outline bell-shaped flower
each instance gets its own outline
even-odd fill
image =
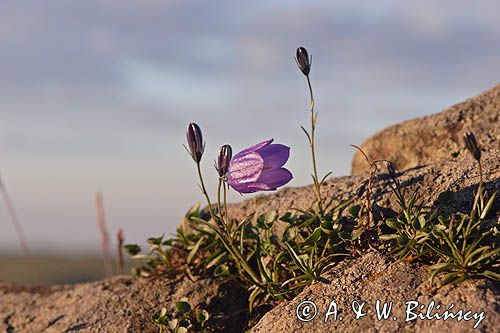
[[[283,167],[289,158],[290,148],[281,144],[272,144],[273,139],[270,139],[240,152],[233,157],[230,163],[227,175],[228,184],[236,191],[242,193],[251,193],[261,191],[269,191],[274,190],[288,183],[293,177],[290,171]]]

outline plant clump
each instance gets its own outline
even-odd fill
[[[201,128],[195,123],[189,124],[187,130],[188,152],[195,163],[201,191],[208,203],[204,209],[199,204],[190,208],[174,236],[168,239],[163,236],[147,239],[150,247],[144,254],[138,245],[125,245],[125,250],[135,258],[142,260],[142,265],[133,270],[140,278],[165,277],[184,275],[194,281],[200,277],[211,276],[221,282],[236,280],[248,290],[248,311],[251,316],[257,308],[272,306],[278,302],[292,298],[314,281],[321,280],[324,273],[344,259],[362,254],[371,249],[389,252],[401,260],[419,261],[426,264],[433,277],[442,276],[441,284],[458,283],[470,278],[486,278],[499,281],[500,254],[498,221],[489,216],[497,193],[489,194],[484,190],[480,147],[474,135],[468,131],[464,137],[465,145],[478,164],[480,179],[472,207],[468,213],[457,212],[446,215],[419,203],[419,189],[409,194],[401,184],[393,163],[380,159],[371,159],[357,146],[372,168],[366,180],[363,193],[338,204],[327,203],[320,190],[330,173],[320,179],[317,172],[315,134],[317,122],[310,76],[312,59],[305,48],[299,47],[296,53],[296,62],[301,72],[306,76],[310,95],[310,130],[302,128],[307,137],[311,153],[313,188],[316,199],[306,211],[297,209],[284,212],[270,211],[257,217],[253,212],[241,220],[234,220],[228,213],[226,197],[230,187],[240,193],[248,193],[274,190],[288,183],[294,176],[284,166],[289,156],[289,147],[266,140],[233,156],[231,145],[222,145],[216,158],[215,168],[219,181],[216,195],[217,199],[214,205],[206,188],[200,166],[205,149]],[[163,309],[153,315],[153,321],[162,329],[175,332],[208,330],[209,312],[196,309],[184,300],[176,304],[181,316],[170,319]],[[390,187],[397,199],[399,210],[390,218],[373,213],[376,208],[372,186],[380,164],[386,164],[388,176],[391,180]],[[276,223],[286,224],[281,234],[270,231]],[[217,318],[211,318],[210,325],[217,325]]]

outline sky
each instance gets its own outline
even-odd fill
[[[313,57],[311,77],[319,114],[317,132],[318,161],[320,173],[331,171],[337,176],[349,174],[353,150],[348,144],[361,144],[365,138],[389,125],[416,117],[434,113],[494,86],[500,77],[500,3],[496,1],[288,1],[178,1],[142,0],[28,1],[4,0],[0,3],[0,174],[11,195],[32,250],[65,253],[98,250],[100,241],[96,222],[95,193],[102,190],[109,231],[112,237],[123,227],[127,243],[143,242],[146,237],[172,233],[185,212],[192,204],[204,201],[197,187],[195,166],[183,148],[186,124],[194,121],[202,127],[206,142],[203,170],[211,193],[215,194],[216,175],[212,163],[219,146],[228,143],[237,151],[269,138],[292,147],[287,166],[295,176],[289,186],[301,186],[310,182],[310,164],[306,139],[298,126],[308,124],[308,93],[305,78],[296,67],[293,57],[297,46],[305,46]],[[0,205],[0,248],[15,251],[19,246],[5,206]],[[240,201],[246,198],[232,193],[231,201]]]

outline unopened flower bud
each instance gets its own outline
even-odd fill
[[[187,128],[187,139],[190,153],[193,159],[196,163],[200,163],[204,150],[204,146],[202,134],[200,127],[194,123],[190,123]]]
[[[218,173],[220,177],[224,177],[227,174],[232,156],[232,150],[231,146],[226,144],[222,146],[219,150],[217,162],[216,167]]]
[[[474,134],[471,132],[465,132],[463,138],[464,138],[464,142],[467,149],[476,160],[479,161],[481,157],[481,151],[478,144]]]
[[[297,65],[304,75],[308,76],[310,72],[311,66],[312,58],[309,57],[307,50],[303,47],[298,47],[296,53],[296,58],[295,58]]]
[[[392,162],[388,162],[387,165],[387,170],[389,175],[391,179],[395,182],[397,178],[397,175],[394,163]]]

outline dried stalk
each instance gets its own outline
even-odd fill
[[[108,277],[112,276],[112,269],[110,251],[109,241],[109,237],[106,226],[105,212],[103,202],[103,196],[101,192],[97,192],[96,195],[97,220],[101,238],[101,246],[104,258],[104,265],[105,273]]]

